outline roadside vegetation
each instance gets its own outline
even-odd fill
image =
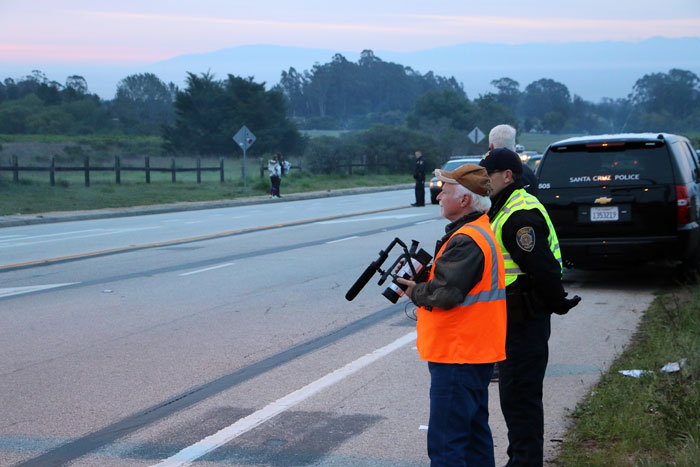
[[[700,459],[700,318],[700,285],[687,286],[681,294],[660,295],[645,314],[631,343],[571,415],[573,425],[565,439],[556,464],[567,467],[592,466],[697,466]],[[670,362],[683,362],[679,371],[670,373],[659,370]],[[623,375],[619,371],[633,369],[648,370],[639,378]]]
[[[188,202],[223,200],[257,196],[265,196],[269,193],[270,183],[266,172],[262,179],[259,175],[259,165],[249,164],[247,190],[243,184],[240,175],[240,163],[226,169],[224,183],[219,182],[219,173],[202,173],[202,183],[197,185],[195,175],[191,172],[177,175],[178,182],[172,183],[168,173],[151,173],[151,184],[145,184],[143,172],[122,172],[121,184],[115,183],[113,174],[106,172],[91,174],[91,187],[85,187],[82,173],[56,173],[56,186],[49,186],[47,172],[33,173],[29,176],[23,175],[18,183],[13,182],[6,172],[0,178],[0,215],[29,214],[56,211],[86,210]],[[319,175],[293,170],[291,174],[285,176],[282,181],[282,196],[294,193],[335,190],[356,187],[396,185],[409,182],[409,178],[404,175],[378,174],[358,174],[351,176],[339,174]]]

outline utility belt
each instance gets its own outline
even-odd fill
[[[523,322],[532,319],[543,317],[547,315],[546,307],[543,301],[538,298],[533,286],[531,279],[528,275],[520,275],[515,282],[506,287],[506,298],[508,319],[517,322]]]

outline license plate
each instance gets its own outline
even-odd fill
[[[591,221],[617,221],[619,218],[619,211],[617,206],[611,206],[607,207],[592,207],[590,213]]]

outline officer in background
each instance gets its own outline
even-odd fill
[[[548,359],[548,341],[550,334],[550,313],[565,314],[581,300],[578,296],[568,300],[562,285],[562,261],[556,232],[545,209],[536,198],[525,191],[522,179],[523,165],[517,153],[507,148],[497,148],[490,151],[479,163],[488,171],[492,186],[492,206],[488,213],[492,227],[504,258],[506,277],[507,324],[506,345],[506,360],[499,363],[499,391],[501,407],[508,430],[508,466],[543,466],[544,417],[542,399],[543,381]]]
[[[413,177],[416,181],[415,190],[415,195],[416,201],[410,206],[419,207],[425,205],[425,191],[424,187],[425,179],[425,162],[420,151],[415,151],[416,162]]]
[[[489,133],[489,149],[492,150],[496,148],[507,148],[517,153],[516,148],[516,136],[517,132],[515,128],[506,124],[501,124],[492,128]],[[526,191],[534,196],[538,195],[538,181],[536,176],[527,164],[523,164],[523,181]]]

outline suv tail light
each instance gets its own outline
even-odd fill
[[[691,222],[690,215],[690,200],[686,186],[682,185],[676,185],[677,209],[677,221],[678,225],[682,225],[687,224]]]

